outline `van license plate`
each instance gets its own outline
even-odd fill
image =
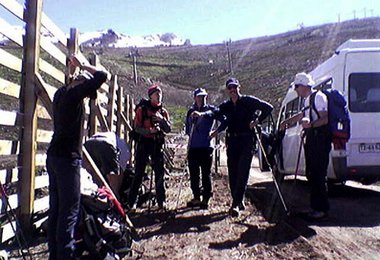
[[[362,153],[380,153],[380,143],[361,143],[359,146],[359,152]]]

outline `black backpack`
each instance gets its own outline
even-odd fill
[[[77,256],[81,256],[86,251],[88,252],[89,256],[95,260],[100,259],[105,259],[106,257],[115,258],[116,255],[121,258],[127,255],[131,255],[132,233],[120,213],[115,207],[115,202],[118,200],[110,200],[103,194],[99,194],[100,188],[97,193],[90,195],[81,194],[80,218],[76,230],[76,240],[81,241],[77,246],[78,249]]]

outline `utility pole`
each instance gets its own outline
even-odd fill
[[[129,55],[132,59],[133,67],[133,76],[135,85],[137,85],[138,81],[137,66],[137,56],[139,55],[138,52],[137,48],[135,48],[131,51],[130,51]]]
[[[356,10],[353,10],[353,14],[354,18],[353,18],[355,21],[356,17]]]
[[[230,50],[231,43],[231,39],[228,40],[230,41],[226,41],[225,44],[227,51],[227,55],[229,67],[229,71],[231,74],[231,75],[235,74],[233,73],[232,58]]]

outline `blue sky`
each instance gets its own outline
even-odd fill
[[[68,33],[70,27],[75,27],[84,32],[111,28],[118,32],[138,36],[159,33],[171,32],[182,38],[189,38],[193,44],[200,44],[219,43],[230,38],[234,40],[275,34],[297,29],[301,23],[305,26],[309,26],[338,21],[338,13],[342,21],[354,18],[354,9],[356,18],[373,15],[380,16],[380,5],[379,0],[235,0],[107,0],[44,0],[44,12],[62,29]]]

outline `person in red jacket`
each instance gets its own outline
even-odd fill
[[[155,176],[155,180],[156,196],[159,209],[164,209],[164,204],[166,200],[164,182],[164,162],[162,149],[164,142],[165,134],[171,132],[171,125],[168,112],[165,108],[162,107],[162,90],[158,85],[154,85],[148,88],[148,92],[149,100],[143,99],[137,107],[134,122],[134,129],[141,136],[138,141],[135,156],[135,177],[132,183],[129,195],[129,206],[134,209],[137,199],[138,191],[141,186],[146,166],[150,157]]]

